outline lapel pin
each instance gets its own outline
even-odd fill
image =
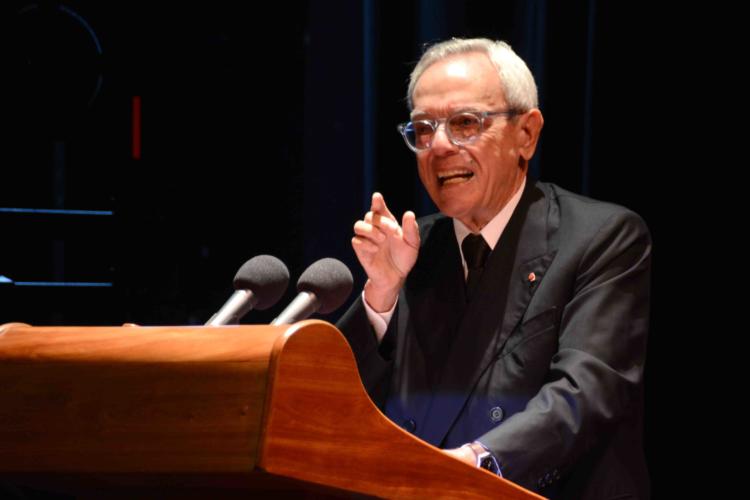
[[[534,272],[530,272],[528,276],[528,280],[530,283],[534,283],[536,280],[536,276]]]

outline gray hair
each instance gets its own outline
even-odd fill
[[[538,107],[537,89],[533,76],[525,63],[512,49],[505,41],[493,41],[485,38],[465,39],[453,38],[446,41],[435,44],[425,51],[411,74],[407,95],[409,110],[413,109],[413,94],[418,80],[427,68],[439,61],[454,55],[474,52],[485,53],[498,71],[500,77],[503,93],[510,108],[522,112]]]

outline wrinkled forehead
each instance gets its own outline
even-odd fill
[[[425,116],[445,116],[460,111],[467,110],[486,111],[505,104],[505,100],[499,73],[486,54],[480,53],[469,53],[455,55],[435,62],[424,71],[418,80],[414,89],[412,117]]]

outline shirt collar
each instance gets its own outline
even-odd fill
[[[515,209],[519,202],[525,187],[526,181],[525,176],[521,185],[508,202],[484,227],[480,233],[493,251],[501,235],[508,223]],[[471,232],[462,222],[455,218],[453,218],[454,231],[458,242],[465,274],[467,272],[465,260],[461,248],[461,244],[464,238]]]

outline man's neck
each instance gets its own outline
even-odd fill
[[[515,192],[499,212],[480,228],[472,228],[463,222],[454,218],[454,228],[459,245],[465,236],[471,233],[481,233],[489,246],[493,249],[497,243],[502,233],[520,200],[526,184],[526,178],[524,177],[522,182]]]

